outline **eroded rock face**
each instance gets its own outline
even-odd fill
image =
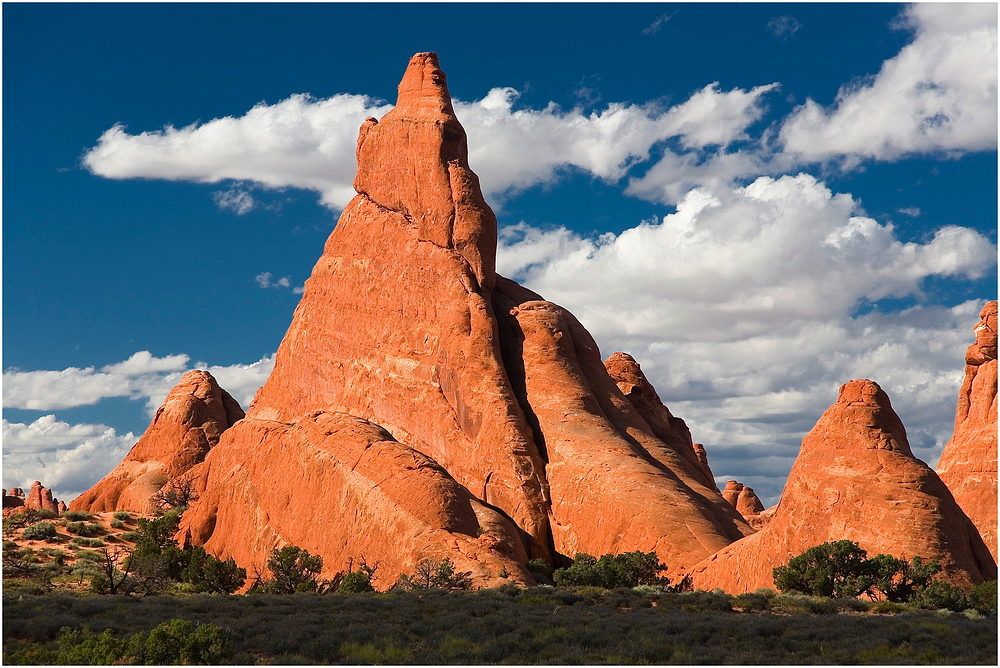
[[[684,470],[686,474],[708,488],[717,490],[704,447],[693,443],[690,431],[682,419],[674,417],[660,399],[654,387],[649,383],[635,359],[626,353],[616,352],[605,361],[605,368],[620,390],[652,430],[653,434],[670,447],[677,457],[668,463],[671,468]]]
[[[965,379],[959,394],[954,435],[945,448],[937,468],[938,473],[954,495],[956,500],[977,527],[995,559],[997,553],[997,301],[987,302],[980,314],[981,321],[975,328],[976,342],[967,349]]]
[[[189,472],[205,492],[183,519],[192,541],[238,559],[256,559],[257,550],[281,543],[316,546],[331,569],[361,555],[405,572],[423,550],[465,561],[481,586],[493,583],[499,565],[524,558],[657,549],[672,567],[691,564],[751,530],[705,480],[688,435],[682,455],[662,439],[608,376],[594,341],[570,314],[495,273],[496,221],[468,164],[465,132],[454,115],[445,79],[434,53],[414,55],[400,85],[397,106],[380,120],[368,119],[362,124],[357,147],[356,196],[345,209],[308,281],[267,383],[256,396],[245,421],[226,434],[201,465]],[[363,420],[393,452],[413,453],[379,458],[366,472],[316,468],[316,460],[357,449],[344,430],[333,430],[318,443],[296,435],[315,433],[318,415],[338,415],[337,420]],[[328,493],[383,477],[400,483],[408,493],[324,504],[298,492],[291,481],[307,475],[314,488]],[[342,511],[369,517],[385,529],[353,539],[342,532]],[[489,506],[510,520],[490,519],[492,547],[473,540],[470,512],[481,519]],[[437,471],[434,485],[423,492],[405,486],[414,456],[427,463],[416,469]],[[250,465],[259,450],[290,467],[281,474]],[[282,517],[315,516],[315,522],[280,522],[273,498],[286,499]],[[405,500],[412,494],[415,504],[443,510],[423,514]],[[400,540],[409,547],[392,557]],[[460,506],[465,519],[448,515]]]
[[[764,509],[763,505],[752,489],[735,480],[731,480],[726,483],[725,489],[722,492],[722,496],[753,526],[751,518],[761,513]]]
[[[53,512],[58,512],[58,500],[54,499],[51,490],[43,487],[40,481],[34,481],[27,496],[24,500],[24,507],[36,510],[49,510]]]
[[[719,551],[694,568],[691,576],[695,587],[709,589],[720,587],[731,593],[751,592],[760,587],[773,587],[772,569],[813,546],[830,541],[845,539],[855,541],[871,555],[886,553],[901,557],[919,556],[939,559],[946,577],[956,583],[973,584],[996,577],[996,564],[975,528],[935,472],[911,454],[902,423],[892,409],[887,395],[871,380],[854,380],[841,387],[839,398],[805,438],[781,498],[770,519],[760,531]]]
[[[71,502],[70,509],[97,512],[121,510],[143,513],[151,511],[150,500],[170,479],[183,473],[204,460],[210,449],[217,444],[222,433],[245,416],[242,408],[216,381],[208,371],[196,370],[185,374],[180,382],[173,388],[157,411],[150,426],[120,464],[92,488]]]

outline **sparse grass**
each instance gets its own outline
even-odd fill
[[[228,631],[237,663],[355,664],[359,663],[466,664],[593,664],[597,663],[734,664],[954,663],[996,665],[996,616],[974,618],[908,608],[898,614],[858,614],[842,601],[766,595],[731,596],[706,592],[682,594],[649,590],[538,587],[524,590],[511,586],[480,592],[431,591],[319,596],[313,594],[226,596],[195,595],[134,597],[61,594],[37,595],[41,590],[4,586],[4,657],[29,656],[32,645],[51,651],[62,627],[80,628],[86,623],[95,634],[111,627],[118,638],[145,631],[173,618],[213,623]],[[768,603],[775,612],[756,610],[737,613],[737,600],[752,608]]]

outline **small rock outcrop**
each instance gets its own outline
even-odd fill
[[[735,480],[731,480],[726,483],[725,489],[722,492],[723,498],[729,503],[753,526],[751,518],[758,515],[765,510],[763,505],[752,489]]]
[[[521,565],[528,558],[559,559],[558,555],[656,550],[671,569],[691,565],[752,530],[720,496],[687,434],[661,405],[648,415],[661,420],[667,442],[610,378],[594,340],[570,313],[495,273],[496,220],[469,165],[466,134],[457,118],[435,53],[413,56],[400,84],[396,107],[379,120],[368,118],[359,131],[354,199],[348,204],[326,244],[276,356],[275,368],[241,423],[225,433],[203,462],[187,474],[201,492],[180,526],[192,542],[250,568],[262,565],[269,547],[288,543],[315,547],[334,571],[360,556],[380,563],[380,574],[410,572],[424,552],[451,559],[473,573],[476,586],[497,585],[499,569],[530,582]]]
[[[32,485],[27,496],[24,500],[24,507],[36,510],[47,510],[58,513],[58,500],[53,498],[51,490],[43,487],[40,481],[35,481]]]
[[[118,466],[89,490],[71,502],[70,509],[97,512],[120,510],[144,513],[152,510],[150,499],[172,478],[185,472],[203,460],[213,446],[217,444],[222,433],[245,416],[237,401],[222,389],[210,373],[201,369],[187,372],[171,391],[157,411],[150,426]]]
[[[719,551],[692,569],[693,586],[705,589],[720,587],[731,593],[749,592],[761,587],[773,587],[772,569],[813,546],[830,541],[845,539],[855,541],[870,554],[885,553],[907,558],[915,556],[938,559],[944,569],[944,576],[956,583],[968,585],[997,578],[996,564],[976,529],[936,473],[912,455],[902,423],[892,409],[888,396],[871,380],[854,380],[842,386],[837,400],[805,438],[781,498],[770,520],[756,533]]]
[[[997,526],[997,455],[998,451],[997,390],[997,301],[990,301],[981,309],[980,320],[975,329],[976,342],[967,349],[965,378],[959,393],[953,437],[945,447],[937,468],[938,474],[951,490],[959,504],[976,525],[996,560],[998,543]]]

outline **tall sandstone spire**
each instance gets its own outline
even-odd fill
[[[762,587],[773,587],[772,569],[818,544],[844,539],[855,541],[871,555],[885,553],[907,558],[917,556],[939,560],[947,578],[959,584],[974,584],[997,577],[996,565],[978,532],[936,473],[912,455],[902,424],[881,387],[869,380],[852,380],[841,387],[838,398],[807,435],[772,518],[760,531],[723,549],[696,566],[691,574],[694,587],[706,589],[720,587],[731,593],[749,592]]]
[[[468,164],[466,134],[454,114],[445,78],[434,53],[414,55],[400,84],[397,106],[380,120],[366,119],[358,135],[356,196],[345,209],[309,279],[270,376],[241,423],[227,433],[195,473],[202,495],[182,520],[191,541],[246,565],[261,565],[269,547],[290,542],[321,553],[331,568],[343,567],[351,556],[377,560],[386,579],[411,568],[423,556],[450,557],[481,584],[494,583],[501,568],[518,577],[530,577],[518,566],[531,557],[655,549],[673,571],[690,565],[752,531],[700,470],[666,444],[608,376],[594,340],[571,314],[495,273],[496,221]]]
[[[118,466],[89,490],[71,502],[70,509],[97,512],[123,510],[144,513],[151,511],[150,499],[171,479],[187,471],[203,460],[211,448],[217,444],[223,432],[244,417],[244,412],[237,401],[221,388],[209,371],[195,370],[187,373],[171,391],[157,411],[150,426]]]
[[[954,495],[956,500],[977,527],[995,559],[997,555],[997,460],[998,445],[997,432],[997,301],[986,303],[980,314],[981,320],[975,329],[976,342],[967,349],[965,379],[959,393],[954,434],[944,450],[937,468],[938,473]]]

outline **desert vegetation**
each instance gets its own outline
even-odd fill
[[[471,592],[469,574],[457,571],[450,560],[424,560],[394,584],[379,581],[377,564],[361,559],[329,580],[322,579],[323,559],[293,545],[271,551],[265,572],[251,574],[198,548],[182,551],[173,539],[180,513],[171,509],[156,517],[136,517],[126,513],[17,519],[4,525],[4,662],[10,664],[281,664],[432,664],[647,663],[996,664],[996,582],[965,591],[935,579],[938,564],[915,559],[905,562],[881,555],[870,558],[847,540],[816,547],[775,571],[777,588],[734,596],[721,592],[690,591],[688,583],[668,581],[654,552],[596,556],[578,554],[570,566],[557,569],[538,559],[527,565],[541,585],[523,590],[513,585]],[[68,523],[98,524],[105,531],[99,539],[69,534]],[[44,521],[56,530],[29,530]],[[246,595],[228,595],[246,585]]]

